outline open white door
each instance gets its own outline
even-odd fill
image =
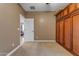
[[[27,41],[25,42],[30,41],[34,41],[34,18],[26,18],[26,20],[24,20],[24,41]]]
[[[21,13],[20,15],[20,33],[21,35],[21,31],[24,32],[24,20],[26,19]],[[20,35],[20,44],[23,44],[24,42],[24,36],[22,36]]]

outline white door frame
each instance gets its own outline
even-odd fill
[[[20,44],[21,46],[24,42],[24,37],[21,37],[21,23],[24,23],[25,18],[21,13],[20,15]]]

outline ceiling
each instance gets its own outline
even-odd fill
[[[56,12],[60,10],[61,10],[66,7],[69,3],[47,3],[49,4],[43,3],[20,3],[20,4],[23,8],[24,10],[29,12],[29,11],[33,12],[38,11],[56,11]]]

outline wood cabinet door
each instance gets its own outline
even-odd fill
[[[73,51],[77,54],[79,55],[79,15],[75,15],[77,16],[73,16]]]
[[[56,23],[56,41],[59,42],[60,38],[59,40],[60,35],[59,37],[60,33],[59,35],[60,31],[59,32],[60,25],[59,27],[60,24],[58,20]]]
[[[76,9],[79,9],[79,3],[76,3]]]
[[[64,20],[65,22],[65,23],[64,27],[65,25],[64,29],[65,27],[64,32],[64,44],[67,49],[71,50],[72,48],[72,43],[71,45],[72,41],[72,36],[71,38],[72,30],[72,21],[71,23],[72,19],[70,18],[68,18]]]
[[[72,11],[76,10],[76,3],[72,3],[69,7],[69,13],[74,12]]]
[[[68,14],[68,8],[65,8],[64,11],[64,16]]]
[[[63,20],[61,20],[60,23],[60,32],[59,30],[60,34],[60,44],[63,44]]]

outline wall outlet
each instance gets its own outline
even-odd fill
[[[17,30],[20,30],[20,28],[17,28]]]

